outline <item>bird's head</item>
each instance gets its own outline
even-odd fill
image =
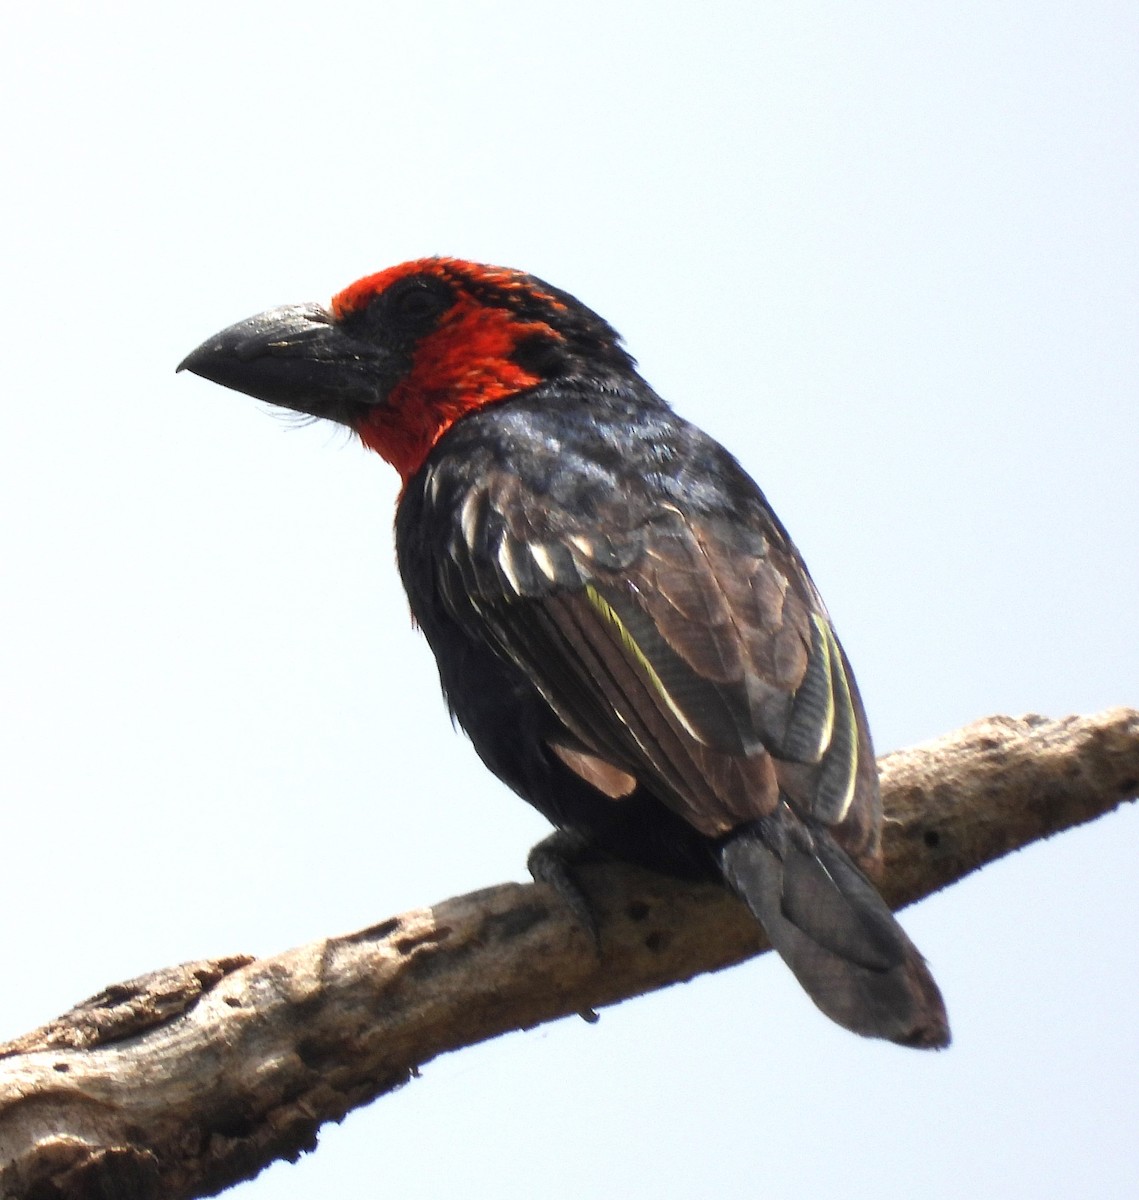
[[[436,442],[462,415],[557,379],[588,378],[599,381],[633,372],[634,364],[607,323],[571,296],[523,272],[446,258],[428,258],[405,263],[359,280],[334,296],[328,308],[313,304],[275,308],[227,328],[199,346],[178,366],[212,381],[289,409],[344,424],[395,466],[405,481],[419,468]]]

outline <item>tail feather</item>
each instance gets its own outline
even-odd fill
[[[950,1043],[949,1025],[942,996],[922,957],[875,889],[823,827],[806,825],[783,804],[773,815],[737,831],[721,848],[721,868],[728,883],[740,895],[763,926],[775,948],[819,1009],[839,1024],[856,1033],[921,1048],[942,1048]]]

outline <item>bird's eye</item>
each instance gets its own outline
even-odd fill
[[[387,290],[383,298],[384,318],[398,328],[409,333],[422,333],[433,327],[441,316],[451,305],[454,299],[451,286],[443,280],[431,277],[415,276],[400,281]]]

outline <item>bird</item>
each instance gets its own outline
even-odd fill
[[[279,306],[224,329],[189,354],[177,368],[288,410],[344,425],[395,468],[402,482],[395,517],[396,559],[413,618],[434,654],[446,703],[487,769],[545,816],[555,830],[530,856],[534,874],[555,884],[587,926],[594,918],[572,872],[583,856],[595,853],[684,879],[716,879],[742,900],[817,1008],[853,1033],[919,1048],[942,1048],[951,1040],[945,1004],[928,966],[868,877],[881,867],[882,806],[870,729],[851,667],[804,560],[761,490],[728,449],[672,409],[645,381],[615,329],[573,295],[520,270],[431,256],[368,274],[321,304]]]

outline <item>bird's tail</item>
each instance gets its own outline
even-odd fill
[[[743,899],[764,928],[772,944],[819,1009],[837,1023],[860,1035],[879,1037],[917,1048],[942,1048],[949,1044],[950,1034],[943,998],[923,959],[876,890],[824,828],[804,823],[783,803],[776,812],[735,832],[721,847],[720,861],[725,880]]]

